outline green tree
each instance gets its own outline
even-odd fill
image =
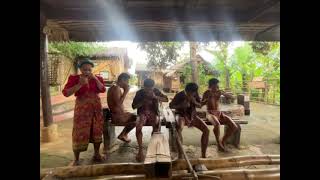
[[[271,44],[268,42],[257,41],[254,41],[250,42],[250,44],[253,50],[253,52],[258,53],[262,53],[260,54],[266,55],[268,54],[271,48]]]
[[[248,91],[247,82],[252,80],[257,74],[261,73],[261,69],[258,68],[255,54],[252,49],[252,48],[248,43],[244,43],[244,45],[236,48],[234,51],[234,53],[231,58],[232,63],[232,69],[240,73],[241,77],[242,85],[242,89],[243,93]]]
[[[221,42],[216,42],[216,48],[217,49],[213,50],[206,49],[206,51],[210,53],[215,57],[214,64],[215,68],[221,71],[221,75],[222,73],[224,77],[222,81],[221,79],[221,82],[224,83],[224,88],[229,89],[230,89],[230,78],[232,74],[231,64],[228,53],[228,49],[230,44],[230,42],[225,42],[219,41]]]
[[[99,43],[78,42],[76,42],[70,41],[68,42],[50,42],[48,46],[49,52],[53,52],[60,53],[68,58],[72,60],[74,60],[78,57],[83,57],[92,55],[98,52],[106,50],[106,46]]]
[[[141,43],[137,46],[142,50],[143,50],[147,53],[148,67],[152,67],[160,69],[164,69],[168,67],[169,65],[174,64],[176,63],[177,59],[179,56],[178,52],[181,48],[183,44],[180,42],[149,42],[145,43]]]

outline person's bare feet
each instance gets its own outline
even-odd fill
[[[74,160],[72,164],[72,166],[79,166],[80,164],[79,160]]]
[[[223,146],[223,144],[220,140],[217,144],[218,148],[218,151],[222,152],[226,152],[225,146]]]
[[[93,158],[91,159],[95,162],[100,162],[104,161],[104,159],[100,154],[99,152],[98,154],[94,154]]]
[[[129,136],[126,134],[127,135],[121,134],[118,136],[118,140],[119,139],[125,142],[126,143],[130,143],[131,141],[131,139],[127,137]]]
[[[139,162],[143,162],[145,158],[143,152],[139,152],[136,156],[136,160]]]

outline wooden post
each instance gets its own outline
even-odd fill
[[[227,139],[227,143],[229,143],[233,145],[237,148],[241,147],[240,146],[241,129],[241,125],[236,123],[236,124],[238,128],[238,130],[232,135]],[[226,124],[224,127],[224,133],[226,133],[229,127]]]
[[[163,178],[170,178],[172,174],[172,168],[170,151],[168,139],[165,136],[165,135],[159,132],[155,132],[152,136],[149,143],[147,150],[146,157],[144,162],[145,172],[147,178],[156,178],[154,177]]]
[[[103,138],[105,139],[103,139],[104,145],[104,153],[106,153],[111,149],[115,142],[116,141],[115,126],[112,125],[110,120],[106,120],[104,124]]]
[[[163,109],[163,113],[166,123],[166,128],[168,128],[169,132],[169,144],[171,148],[172,153],[173,152],[177,152],[178,151],[176,141],[177,136],[176,135],[174,132],[173,128],[175,125],[175,118],[173,113],[169,108],[165,108]]]
[[[57,137],[57,126],[53,124],[51,101],[50,93],[48,79],[48,55],[47,57],[48,51],[48,39],[46,34],[44,31],[44,27],[46,23],[46,20],[43,14],[40,11],[40,22],[41,20],[40,27],[40,69],[41,91],[41,97],[43,116],[43,123],[44,127],[42,130],[42,141],[45,142],[49,142],[55,140]]]
[[[114,144],[115,140],[116,142],[115,128],[116,127],[111,124],[111,113],[109,109],[108,108],[104,108],[103,111],[104,123],[103,134],[104,152],[102,153],[106,154],[111,149]]]

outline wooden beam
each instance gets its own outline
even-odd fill
[[[150,21],[148,20],[157,21],[165,20],[182,21],[208,21],[215,22],[230,21],[232,20],[225,16],[227,14],[231,17],[233,22],[247,22],[247,12],[235,11],[224,11],[217,7],[213,7],[211,8],[195,8],[191,9],[183,8],[128,8],[124,9],[122,13],[128,22],[139,21]],[[91,21],[107,21],[107,16],[111,16],[105,10],[105,8],[100,7],[98,8],[77,10],[73,9],[62,9],[54,8],[50,9],[47,13],[49,19],[56,20]],[[113,24],[114,22],[109,21]]]
[[[280,24],[277,24],[273,25],[260,32],[257,33],[255,37],[256,40],[260,39],[259,38],[259,36],[261,36],[267,32],[268,32],[280,26]],[[280,34],[279,35],[280,37]]]
[[[43,29],[41,29],[40,34],[40,70],[41,90],[41,97],[42,105],[43,117],[44,127],[48,127],[49,126],[53,123],[52,112],[51,101],[49,85],[48,78],[48,59],[47,55],[48,51],[48,41],[47,36],[43,31]]]
[[[256,10],[254,11],[253,15],[251,15],[248,19],[248,21],[249,23],[254,21],[263,15],[270,9],[278,5],[279,3],[280,5],[280,0],[270,0],[268,1],[262,6]],[[280,20],[280,15],[279,18]]]
[[[146,177],[149,178],[170,178],[171,176],[172,171],[171,158],[169,144],[168,140],[163,133],[155,132],[152,136],[149,143],[144,163]]]
[[[185,0],[184,4],[185,8],[195,8],[197,6],[198,0]]]

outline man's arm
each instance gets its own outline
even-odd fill
[[[201,101],[200,103],[201,100],[197,97],[191,97],[191,103],[192,101],[193,105],[194,103],[197,108],[201,108],[202,106]]]
[[[140,108],[143,104],[143,97],[140,91],[138,91],[135,96],[132,103],[132,108],[135,109]]]
[[[203,95],[202,99],[201,100],[201,106],[203,106],[207,104],[209,96],[209,91],[206,91]]]
[[[126,95],[125,91],[122,95],[120,87],[116,86],[112,86],[108,91],[107,96],[112,98],[113,102],[114,103],[116,107],[118,107],[122,106],[126,96]]]
[[[187,108],[187,104],[185,103],[184,102],[185,99],[181,97],[181,95],[180,94],[176,94],[172,100],[169,104],[169,108],[172,109],[182,109]]]
[[[233,96],[232,95],[227,93],[223,91],[221,91],[221,94],[227,98],[229,99],[233,99]]]
[[[168,102],[168,97],[161,92],[160,90],[156,89],[155,90],[155,95],[157,100],[161,102]]]

